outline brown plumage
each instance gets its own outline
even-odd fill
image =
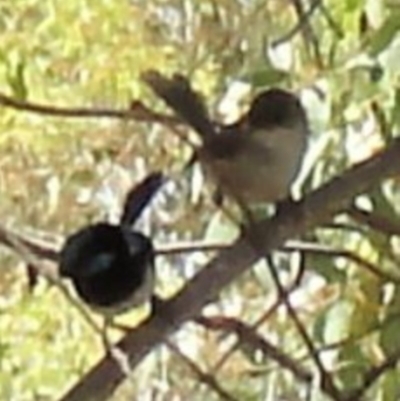
[[[161,98],[187,123],[201,136],[203,144],[197,151],[197,156],[204,166],[206,171],[212,175],[222,193],[232,196],[243,206],[281,201],[289,196],[291,185],[298,174],[305,151],[309,129],[306,114],[301,104],[295,95],[285,90],[274,88],[262,92],[253,99],[248,111],[238,122],[227,126],[217,125],[212,123],[199,96],[190,86],[189,82],[182,76],[176,75],[169,79],[152,70],[144,75],[144,79],[154,91]]]

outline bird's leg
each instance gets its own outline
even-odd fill
[[[109,327],[111,327],[127,334],[133,330],[134,330],[134,327],[129,326],[124,324],[118,323],[113,320],[110,324],[109,322]]]
[[[157,315],[162,316],[164,315],[163,311],[165,303],[165,301],[161,298],[158,296],[154,294],[152,294],[150,302],[151,304],[151,315]]]
[[[243,219],[239,224],[240,232],[244,233],[246,234],[249,230],[256,222],[256,220],[257,220],[255,215],[251,209],[240,197],[236,196],[235,199],[241,211],[243,218]]]
[[[217,187],[213,194],[212,198],[217,207],[222,210],[222,211],[231,222],[235,224],[239,227],[240,232],[245,232],[256,220],[254,215],[252,211],[244,201],[242,197],[231,191],[231,199],[235,202],[239,209],[239,216],[235,215],[232,210],[227,208],[226,203],[224,206],[225,195],[222,191],[221,188]]]
[[[113,321],[113,317],[105,317],[102,332],[102,339],[106,354],[110,356],[118,365],[123,373],[128,377],[132,372],[127,355],[120,349],[112,344],[107,334],[107,329],[110,327],[114,327],[119,328]],[[122,329],[126,331],[126,328]]]
[[[224,204],[225,197],[220,188],[217,188],[213,191],[212,196],[212,200],[218,209],[220,209],[225,216],[235,224],[239,225],[240,226],[239,218],[227,207],[226,203]]]
[[[106,317],[105,317],[103,321],[103,325],[101,329],[101,337],[104,348],[107,354],[111,354],[111,351],[110,351],[112,347],[113,346],[108,337],[107,332],[108,327],[112,324],[112,318]]]
[[[220,189],[218,188],[216,189],[215,189],[212,195],[212,199],[214,203],[215,203],[217,207],[221,208],[223,207],[224,197]]]
[[[275,215],[277,216],[281,215],[285,215],[292,207],[296,202],[290,194],[289,196],[283,199],[276,202],[275,207]]]
[[[110,340],[108,334],[108,329],[111,327],[115,327],[115,324],[113,320],[113,317],[108,317],[108,316],[104,318],[103,325],[101,331],[101,335],[103,344],[106,354],[111,356],[114,357],[115,350],[116,352],[118,348],[114,346]]]

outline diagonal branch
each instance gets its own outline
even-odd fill
[[[232,282],[259,258],[245,238],[241,237],[233,245],[222,251],[195,276],[177,295],[163,303],[157,311],[132,332],[119,341],[117,345],[128,355],[131,366],[135,366],[155,347],[187,321],[195,318],[210,299],[214,299],[223,288]],[[282,214],[256,224],[250,233],[264,239],[263,251],[268,252],[281,246],[287,239],[295,237],[316,226],[325,223],[334,215],[346,209],[354,197],[364,192],[381,180],[400,174],[400,139],[395,139],[387,149],[350,169],[342,175],[330,181],[287,210],[286,214]],[[86,376],[60,400],[65,401],[75,401],[92,398],[100,401],[108,399],[124,378],[114,361],[104,358],[88,372]]]

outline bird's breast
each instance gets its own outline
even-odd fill
[[[230,194],[247,203],[272,203],[287,197],[290,191],[290,187],[300,168],[306,145],[306,134],[285,129],[264,132],[261,130],[253,133],[249,139],[243,142],[240,149],[232,157],[214,158],[205,154],[205,163],[206,169],[216,180],[222,191]]]
[[[148,301],[152,294],[154,287],[154,265],[150,264],[132,265],[130,269],[119,270],[115,269],[112,271],[85,278],[74,278],[74,285],[80,297],[94,310],[106,316],[110,316],[128,311],[129,309],[137,307]]]

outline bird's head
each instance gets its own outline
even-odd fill
[[[307,119],[306,114],[299,100],[294,94],[279,88],[272,88],[258,94],[253,100],[247,115],[247,122],[250,127],[256,129],[287,128],[298,127],[296,126],[302,125],[307,126]]]
[[[105,223],[98,223],[83,228],[68,237],[61,251],[60,258],[60,275],[72,278],[84,278],[99,274],[111,268],[116,264],[128,260],[130,249],[121,227]]]

